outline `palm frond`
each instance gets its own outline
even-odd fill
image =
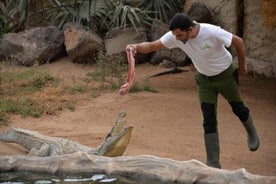
[[[167,21],[171,14],[173,14],[181,10],[185,0],[143,0],[145,1],[137,0],[65,0],[39,0],[36,4],[38,8],[34,10],[30,9],[32,0],[0,0],[0,7],[1,11],[0,16],[0,20],[8,23],[5,27],[9,27],[9,23],[20,22],[14,25],[10,25],[10,27],[14,27],[27,26],[30,19],[30,17],[39,15],[42,17],[44,25],[55,25],[61,27],[67,22],[73,21],[78,22],[95,30],[103,29],[106,30],[113,27],[122,26],[124,27],[129,26],[133,27],[137,30],[138,27],[145,27],[151,24],[153,18],[158,18]],[[14,16],[18,21],[13,20]]]
[[[109,14],[110,19],[109,24],[110,28],[115,27],[124,27],[129,26],[134,27],[137,32],[138,32],[138,27],[145,27],[151,20],[147,13],[138,8],[132,7],[122,3],[118,3],[120,4],[117,4],[115,10]]]
[[[146,0],[148,1],[144,1],[139,7],[142,9],[149,11],[153,11],[155,13],[151,14],[152,19],[153,18],[156,18],[166,22],[170,21],[169,20],[170,16],[178,12],[180,12],[182,11],[185,0],[175,0],[171,1],[165,0]]]
[[[18,4],[19,2],[18,10],[20,14],[20,25],[23,25],[21,26],[26,27],[28,25],[29,17],[29,6],[30,0],[19,0]]]

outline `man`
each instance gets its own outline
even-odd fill
[[[224,30],[217,26],[204,23],[199,23],[192,21],[186,14],[177,14],[172,19],[170,25],[170,30],[158,40],[151,42],[144,42],[136,44],[130,44],[125,47],[128,51],[131,47],[134,51],[134,53],[139,52],[146,53],[155,51],[166,47],[171,49],[177,47],[181,49],[191,58],[194,65],[197,70],[196,78],[197,88],[197,93],[200,103],[203,116],[204,139],[207,159],[206,164],[213,167],[221,168],[219,157],[220,152],[219,143],[219,139],[217,127],[217,119],[216,115],[217,111],[217,100],[219,92],[230,104],[234,114],[238,117],[247,131],[248,139],[248,146],[251,151],[256,151],[259,146],[259,141],[249,110],[244,104],[240,95],[238,84],[238,75],[246,75],[244,56],[245,54],[244,42],[241,38]],[[232,57],[225,47],[230,47],[232,44],[235,48],[238,56],[238,69],[232,62]]]

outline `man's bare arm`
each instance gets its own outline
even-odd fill
[[[239,37],[235,35],[233,35],[232,42],[232,44],[236,49],[238,57],[238,71],[239,75],[244,76],[242,75],[246,75],[247,72],[245,68],[245,48],[244,43],[242,39],[242,38]]]
[[[134,53],[139,52],[144,53],[148,53],[159,50],[163,48],[164,48],[166,47],[162,44],[160,40],[155,40],[157,41],[149,42],[143,42],[135,44],[130,44],[126,46],[126,50],[130,50],[129,49],[131,46],[134,50]]]

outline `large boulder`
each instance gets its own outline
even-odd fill
[[[248,59],[248,70],[256,74],[261,74],[266,77],[272,78],[276,78],[276,51],[275,53],[276,45],[276,16],[275,12],[276,2],[275,0],[252,0],[254,1],[244,0],[244,12],[245,16],[244,21],[244,40],[246,48],[247,57],[252,59]]]
[[[91,63],[95,62],[96,58],[95,56],[102,47],[103,43],[101,38],[99,36],[92,32],[84,30],[85,29],[70,27],[72,28],[66,28],[64,31],[65,42],[64,42],[66,49],[68,55],[74,63]]]
[[[262,76],[270,78],[275,78],[276,76],[276,62],[269,62],[263,61],[248,57],[245,58],[246,63],[246,67],[248,72],[254,74],[252,75]]]
[[[214,22],[209,22],[212,23],[218,24],[217,23],[225,29],[233,33],[236,33],[238,25],[238,21],[237,20],[239,12],[239,6],[237,2],[238,1],[234,1],[214,0],[207,0],[209,1],[203,0],[187,0],[186,3],[185,8],[187,12],[196,18],[197,16],[195,11],[191,12],[190,8],[191,9],[198,9],[197,13],[202,15],[204,14],[208,16],[208,14],[205,8],[200,10],[200,8],[204,7],[204,4],[211,11],[212,19],[212,21],[216,21]],[[200,18],[202,19],[198,21],[200,22],[201,21],[206,22],[206,18]]]
[[[63,35],[55,26],[51,26],[47,27],[38,27],[30,29],[23,32],[15,33],[9,33],[5,35],[2,39],[1,44],[1,49],[2,55],[6,58],[12,58],[24,65],[28,66],[36,64],[42,64],[48,62],[53,61],[62,57],[66,55],[64,44],[63,45],[64,39]]]
[[[77,22],[68,22],[64,24],[62,28],[63,31],[67,30],[65,29],[69,29],[84,30],[88,30],[86,31],[90,30],[88,29],[79,23]]]
[[[125,48],[127,44],[138,43],[147,41],[147,37],[146,30],[142,28],[138,28],[138,32],[133,28],[128,27],[126,28],[115,28],[110,31],[106,34],[105,43],[106,54],[111,57],[116,56],[126,56],[125,52]],[[146,62],[149,55],[150,54],[138,53],[135,56],[135,63],[142,63]]]
[[[198,22],[203,23],[208,23],[217,25],[219,24],[214,13],[206,4],[200,2],[196,2],[194,3],[193,3],[187,12],[187,15],[192,19]]]
[[[2,49],[1,49],[0,50],[0,62],[4,60],[5,58],[5,57],[2,53]],[[0,43],[1,44],[1,41],[0,39]],[[0,45],[0,49],[1,47],[1,45]]]

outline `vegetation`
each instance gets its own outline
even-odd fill
[[[41,0],[37,1],[29,0],[0,0],[0,40],[5,33],[21,31],[33,26],[55,25],[61,28],[67,22],[78,22],[98,33],[104,33],[114,27],[124,27],[129,26],[133,27],[138,31],[138,27],[150,28],[151,21],[156,18],[161,20],[167,22],[172,15],[182,10],[185,0],[175,0],[171,1],[163,0]],[[81,96],[95,98],[99,96],[101,90],[107,90],[117,89],[123,84],[126,77],[127,65],[121,62],[123,56],[118,56],[112,59],[107,57],[103,52],[99,52],[97,60],[97,70],[93,72],[88,72],[85,78],[81,81],[72,78],[72,86],[65,86],[60,79],[48,73],[36,70],[36,68],[22,69],[18,71],[9,70],[4,66],[5,70],[2,70],[0,65],[0,124],[7,124],[9,114],[18,114],[24,117],[30,116],[35,117],[39,117],[44,114],[53,114],[62,109],[66,109],[75,110],[74,103]],[[139,83],[135,82],[130,92],[146,91],[157,92],[157,90],[148,85],[147,80]],[[6,65],[2,61],[1,66]]]
[[[9,121],[9,114],[17,114],[23,117],[39,117],[45,114],[54,114],[58,111],[66,109],[73,111],[75,110],[75,102],[78,100],[98,97],[103,90],[118,90],[121,85],[125,82],[127,71],[127,65],[119,62],[123,56],[118,56],[112,59],[105,56],[103,52],[99,52],[97,66],[95,71],[87,73],[83,79],[77,79],[72,76],[70,85],[65,85],[63,80],[44,71],[41,71],[36,67],[27,68],[23,67],[19,67],[13,68],[10,63],[0,63],[0,125],[6,125]],[[146,91],[153,92],[158,92],[153,87],[149,86],[147,81],[143,81],[139,83],[135,82],[130,92]]]
[[[71,108],[71,101],[67,97],[64,90],[60,86],[60,81],[56,78],[45,72],[38,71],[33,68],[29,69],[20,69],[19,71],[15,70],[1,72],[0,99],[0,124],[4,124],[8,122],[8,114],[19,114],[25,117],[30,116],[35,117],[39,117],[43,114],[54,114],[56,110],[60,110],[64,108]]]
[[[113,27],[124,26],[133,26],[137,31],[137,27],[143,27],[148,28],[153,18],[159,19],[167,23],[169,19],[174,13],[182,11],[185,0],[175,0],[171,1],[163,0],[87,0],[41,0],[37,1],[27,0],[2,0],[0,3],[0,22],[1,26],[0,31],[0,39],[6,32],[16,32],[24,29],[30,26],[37,25],[53,25],[61,27],[67,22],[78,22],[92,29],[96,32],[103,32],[108,30]]]

